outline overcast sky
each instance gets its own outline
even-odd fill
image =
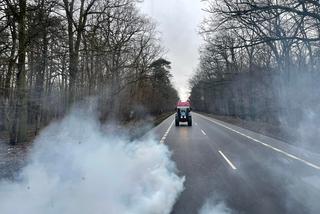
[[[153,19],[157,24],[157,28],[161,33],[161,37],[164,47],[167,51],[166,58],[172,62],[172,66],[173,82],[176,89],[177,89],[182,100],[184,100],[188,97],[189,87],[188,81],[197,67],[199,58],[199,46],[201,42],[200,36],[198,35],[199,27],[204,15],[202,11],[203,6],[200,0],[145,0],[142,4],[142,11]]]

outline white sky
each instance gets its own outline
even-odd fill
[[[161,40],[164,47],[167,51],[165,58],[172,62],[172,66],[173,82],[175,87],[178,91],[181,99],[185,101],[188,97],[189,91],[189,85],[188,81],[197,67],[199,58],[199,48],[201,41],[201,39],[198,33],[200,24],[203,18],[204,12],[200,9],[204,8],[200,0],[145,0],[142,4],[142,11],[153,19],[153,20],[157,25],[157,30],[161,32]]]

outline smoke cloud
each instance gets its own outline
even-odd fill
[[[230,214],[232,213],[230,209],[226,206],[224,202],[216,200],[210,199],[211,200],[207,200],[200,210],[199,213],[200,214]]]
[[[59,213],[66,214],[73,214],[92,213],[96,214],[105,213],[111,214],[115,213],[146,214],[170,213],[172,207],[183,188],[184,178],[177,176],[175,164],[170,160],[171,154],[165,145],[157,142],[152,138],[131,142],[124,136],[115,136],[101,131],[102,127],[90,110],[78,109],[73,111],[61,121],[55,122],[48,126],[35,141],[27,166],[23,169],[18,177],[13,181],[4,180],[0,181],[0,209],[2,214],[55,214]]]

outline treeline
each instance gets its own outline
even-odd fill
[[[127,120],[133,119],[141,109],[155,115],[172,109],[178,97],[170,81],[170,62],[161,58],[162,48],[153,23],[139,11],[137,0],[35,0],[31,1],[23,0],[0,0],[0,127],[1,133],[9,131],[11,143],[25,142],[28,130],[37,131],[53,119],[62,117],[73,104],[88,97],[98,97],[98,107],[102,120],[110,119]]]
[[[200,64],[196,74],[190,81],[192,90],[190,98],[196,110],[238,117],[250,120],[256,120],[293,127],[297,127],[304,118],[314,120],[313,114],[319,110],[319,85],[320,77],[319,73],[320,41],[320,1],[310,0],[218,0],[216,1],[208,1],[208,7],[205,9],[208,15],[201,27],[201,32],[205,41],[201,49]]]

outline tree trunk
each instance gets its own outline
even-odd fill
[[[36,111],[36,135],[39,130],[40,130],[41,126],[42,106],[43,101],[44,81],[45,72],[46,72],[48,53],[48,42],[46,26],[43,33],[43,41],[42,52],[42,56],[38,57],[40,58],[39,63],[39,68],[37,72],[37,76],[35,86],[35,90],[36,108],[35,113]]]
[[[26,51],[26,25],[25,21],[26,11],[26,0],[19,0],[19,7],[20,9],[18,17],[18,38],[19,42],[18,53],[18,70],[17,74],[16,97],[16,103],[15,116],[11,134],[11,143],[18,143],[25,142],[27,137],[27,100],[26,71],[25,67]]]

